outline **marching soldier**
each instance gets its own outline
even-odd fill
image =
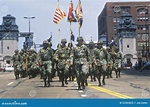
[[[95,60],[96,62],[95,56],[95,52],[94,54],[95,49],[95,45],[93,41],[92,40],[89,44],[89,74],[91,78],[91,81],[94,81],[92,80],[96,81],[96,69]]]
[[[19,80],[20,68],[20,59],[19,50],[17,49],[16,48],[15,53],[12,57],[13,64],[14,68],[14,74],[17,80],[18,78]]]
[[[32,76],[33,79],[35,77],[38,71],[39,67],[37,65],[37,60],[36,62],[37,56],[37,54],[35,50],[34,49],[30,49],[29,51],[28,64],[28,68],[29,80]]]
[[[107,78],[112,78],[112,74],[113,66],[113,55],[111,51],[110,47],[105,48],[107,49]]]
[[[69,54],[70,58],[69,71],[69,81],[74,81],[75,75],[75,70],[73,68],[73,45],[71,41],[70,43],[68,43]]]
[[[61,44],[56,51],[54,55],[55,59],[58,63],[57,64],[59,75],[60,81],[62,82],[62,86],[64,86],[64,80],[66,85],[67,84],[69,83],[67,81],[69,69],[68,61],[69,63],[69,57],[70,59],[69,54],[70,54],[69,51],[68,47],[66,45],[67,42],[66,39],[62,39],[61,42]]]
[[[106,60],[107,56],[106,55],[106,51],[102,46],[103,42],[102,44],[102,41],[98,41],[97,45],[97,49],[95,49],[96,64],[97,78],[98,78],[99,86],[101,86],[101,76],[103,76],[102,83],[104,86],[105,84],[105,77],[107,74],[106,70],[107,66],[107,61]]]
[[[21,76],[22,78],[26,77],[26,54],[24,49],[21,49],[20,54],[20,67],[21,71],[19,72],[21,72]]]
[[[81,36],[77,38],[77,40],[78,44],[74,47],[73,52],[73,62],[74,68],[76,72],[77,81],[78,85],[78,89],[80,90],[82,86],[82,89],[85,89],[85,87],[84,83],[86,83],[86,79],[89,66],[88,65],[89,58],[88,55],[89,57],[88,49],[83,43],[83,39]]]
[[[56,61],[54,59],[52,62],[52,78],[54,78],[56,73]],[[55,51],[52,47],[52,42],[49,42],[49,48],[52,49],[53,54],[54,56]],[[51,79],[50,81],[52,81]]]
[[[120,78],[120,74],[122,65],[122,54],[123,53],[119,52],[119,48],[116,48],[115,51],[115,61],[114,66],[116,74],[116,78],[118,78],[118,75]]]
[[[43,41],[43,47],[44,48],[40,49],[39,54],[39,61],[40,59],[39,64],[40,65],[43,77],[44,83],[44,87],[50,86],[50,81],[52,77],[52,65],[53,57],[53,53],[51,48],[49,48],[49,44],[47,40]],[[45,80],[49,79],[48,80],[48,81]]]

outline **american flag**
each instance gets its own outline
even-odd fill
[[[56,10],[54,14],[53,22],[57,24],[66,16],[66,13],[59,8],[56,8]]]

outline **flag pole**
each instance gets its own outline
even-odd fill
[[[60,43],[60,23],[58,23],[58,43]],[[59,9],[59,0],[57,0],[58,2],[58,6],[57,6]]]
[[[80,35],[80,25],[79,27],[79,37]]]
[[[72,32],[72,25],[70,20],[70,43],[72,43],[72,38],[71,40]]]

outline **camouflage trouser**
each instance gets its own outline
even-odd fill
[[[74,66],[76,72],[76,76],[78,85],[78,89],[81,89],[81,85],[83,90],[85,88],[84,83],[86,83],[87,75],[87,73],[85,72],[83,72],[82,67],[84,65],[80,64],[77,64],[77,62]]]
[[[111,78],[112,76],[111,77],[112,73],[113,68],[111,64],[110,63],[107,67],[106,72],[107,70],[107,77],[108,79],[110,75]]]
[[[96,75],[96,65],[94,64],[90,64],[89,67],[89,73],[94,75],[95,73]]]
[[[24,77],[26,76],[26,63],[22,63],[22,65],[20,69],[21,69],[20,74],[23,78]]]
[[[39,68],[35,63],[31,63],[33,64],[31,65],[28,72],[29,76],[30,76],[35,77],[39,70]],[[29,78],[30,78],[31,77],[29,77]]]
[[[46,78],[48,74],[49,75],[52,74],[52,68],[51,61],[43,61],[41,68],[42,74],[43,74],[43,78]]]
[[[20,65],[19,64],[15,64],[14,67],[14,74],[17,80],[19,78],[20,70],[21,72]]]

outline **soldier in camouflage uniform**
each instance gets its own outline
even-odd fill
[[[56,62],[57,61],[53,60],[52,65],[52,78],[54,78],[57,70],[56,69]],[[54,56],[55,50],[53,49],[52,48],[52,42],[49,42],[49,48],[53,50],[52,51]],[[49,80],[52,81],[52,80],[53,79]]]
[[[96,69],[95,60],[96,62],[95,56],[95,52],[94,54],[95,49],[95,45],[93,41],[92,40],[89,44],[89,74],[91,78],[91,81],[94,81],[92,80],[96,81]]]
[[[112,74],[113,66],[113,55],[111,51],[110,47],[105,48],[107,49],[107,78],[112,78]]]
[[[69,55],[70,53],[68,52],[70,52],[68,47],[66,45],[67,42],[66,39],[62,39],[61,41],[61,45],[56,51],[54,56],[56,61],[58,62],[57,66],[58,68],[59,76],[61,83],[62,81],[62,86],[64,86],[64,80],[66,85],[67,84],[68,84],[67,80],[69,72],[69,63],[68,62],[70,61],[69,57],[70,59]]]
[[[39,54],[39,65],[40,65],[43,76],[44,83],[44,87],[47,87],[48,86],[49,88],[50,84],[51,86],[50,81],[52,77],[52,65],[53,57],[53,53],[51,48],[49,48],[49,44],[47,40],[46,40],[44,41],[43,42],[43,47],[44,48],[40,49]],[[49,79],[48,80],[48,81],[45,80]]]
[[[69,53],[70,59],[70,63],[69,66],[70,64],[69,69],[69,81],[74,81],[75,75],[75,70],[73,68],[73,45],[71,41],[69,44],[68,42],[68,47],[70,52]]]
[[[38,63],[37,58],[37,54],[35,50],[34,49],[30,49],[29,51],[28,60],[28,71],[29,79],[32,78],[33,78],[37,75],[39,67],[37,65],[37,61]]]
[[[26,54],[24,49],[21,49],[20,54],[20,65],[21,63],[20,67],[21,71],[19,72],[21,72],[21,76],[22,78],[26,77]]]
[[[77,40],[78,44],[74,47],[73,52],[73,62],[74,68],[76,72],[77,81],[78,85],[78,89],[80,90],[81,89],[85,89],[85,87],[84,83],[86,83],[88,68],[89,68],[88,63],[89,59],[88,55],[89,56],[88,48],[83,44],[83,39],[81,36],[77,38]]]
[[[14,74],[17,80],[18,78],[19,80],[20,68],[20,59],[19,50],[17,49],[16,48],[15,53],[12,57],[13,64],[14,68]]]
[[[97,45],[97,49],[96,47],[94,54],[95,52],[96,62],[97,76],[99,84],[100,87],[101,85],[101,76],[103,76],[102,80],[102,84],[105,85],[105,77],[107,74],[106,67],[107,69],[107,61],[106,60],[107,56],[106,51],[103,47],[102,49],[102,43],[103,45],[102,41],[98,41]]]
[[[117,48],[116,47],[115,52],[114,59],[115,57],[114,66],[115,71],[116,75],[116,77],[117,79],[119,75],[120,78],[121,66],[122,68],[122,54],[123,53],[119,52],[119,48]]]

